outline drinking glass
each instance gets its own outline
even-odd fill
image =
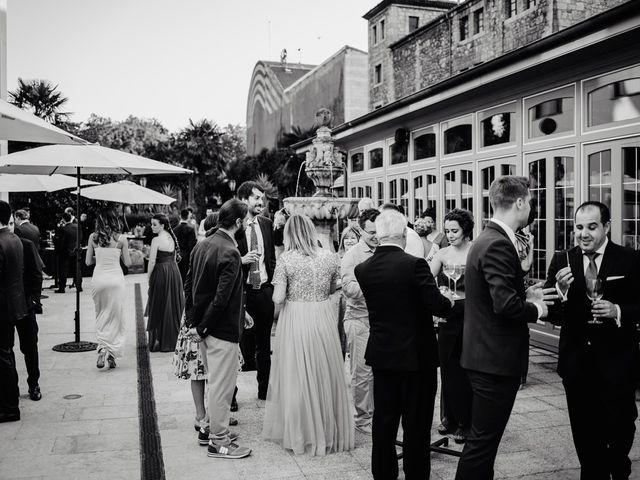
[[[595,279],[586,279],[586,293],[588,297],[592,304],[603,297],[603,292],[602,283],[601,279],[597,278]],[[602,324],[603,322],[594,317],[587,322],[590,324]]]
[[[448,285],[450,288],[450,281],[452,277],[450,276],[453,274],[454,270],[454,265],[452,264],[444,264],[443,267],[443,271],[444,275],[448,278],[449,282],[449,285]]]
[[[450,278],[454,280],[454,290],[453,297],[454,299],[458,299],[462,298],[457,294],[457,281],[461,278],[463,266],[459,264],[454,264],[453,267],[453,271],[450,276]]]

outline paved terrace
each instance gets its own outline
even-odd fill
[[[213,459],[206,457],[206,448],[198,446],[192,424],[194,416],[189,383],[173,377],[170,353],[150,353],[150,369],[144,366],[145,349],[136,350],[136,324],[147,295],[146,275],[127,276],[126,302],[128,341],[125,353],[115,370],[95,369],[96,353],[56,353],[51,346],[73,339],[74,289],[61,296],[49,291],[49,299],[44,300],[45,314],[38,317],[40,328],[40,362],[43,399],[38,403],[28,399],[24,362],[17,345],[15,349],[20,378],[22,421],[0,425],[0,478],[61,479],[161,479],[163,474],[169,479],[215,478],[219,480],[302,479],[360,480],[370,478],[370,437],[356,432],[356,450],[322,457],[295,456],[260,438],[264,407],[256,398],[255,372],[240,373],[238,382],[240,410],[237,414],[241,443],[254,449],[250,458],[239,460]],[[497,458],[496,478],[537,480],[578,479],[577,460],[573,449],[563,389],[555,372],[556,356],[532,347],[528,384],[519,394]],[[82,340],[94,340],[94,316],[89,284],[90,279],[85,279],[86,288],[81,298],[82,318]],[[432,454],[432,479],[450,479],[454,477],[457,458]],[[640,479],[640,441],[637,437],[632,454],[634,462],[633,478]],[[144,428],[140,429],[139,402],[141,391],[143,411],[157,412],[142,415]],[[136,283],[141,293],[136,316]],[[432,439],[440,438],[434,430]]]

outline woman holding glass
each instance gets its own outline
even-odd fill
[[[459,364],[461,355],[464,313],[464,269],[470,248],[474,222],[471,212],[461,209],[454,209],[445,216],[444,231],[450,245],[437,251],[430,265],[432,273],[437,278],[441,288],[453,287],[455,304],[448,317],[439,323],[438,345],[441,374],[442,392],[441,390],[442,423],[438,428],[438,432],[444,435],[452,433],[455,443],[464,443],[470,425],[472,392],[466,373]]]

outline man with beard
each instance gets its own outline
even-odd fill
[[[241,344],[242,351],[245,361],[245,370],[249,370],[254,364],[257,371],[258,399],[266,400],[271,362],[271,333],[274,312],[272,279],[276,262],[272,221],[261,215],[264,203],[264,191],[256,182],[248,181],[240,185],[237,192],[238,199],[247,205],[248,209],[246,231],[236,238],[242,259],[243,269],[245,277],[246,309],[254,321],[254,327],[244,332]]]

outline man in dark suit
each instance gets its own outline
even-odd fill
[[[231,199],[221,207],[218,220],[218,229],[214,234],[197,244],[191,255],[190,268],[185,286],[185,298],[186,323],[190,328],[189,332],[195,339],[202,338],[209,374],[208,384],[209,388],[208,399],[209,433],[208,456],[222,458],[243,458],[250,455],[251,450],[236,444],[237,435],[228,429],[231,403],[236,382],[238,366],[238,345],[244,321],[244,289],[241,259],[234,236],[245,228],[247,206],[236,199]],[[207,431],[202,427],[199,437],[206,441]]]
[[[173,230],[178,242],[181,256],[180,262],[178,264],[183,283],[184,284],[189,267],[189,262],[192,251],[197,241],[196,234],[191,224],[188,223],[189,215],[189,211],[186,209],[182,209],[180,213],[181,219],[179,223]]]
[[[42,397],[39,383],[40,373],[39,369],[38,336],[38,325],[36,319],[36,312],[42,287],[43,275],[42,270],[44,265],[35,244],[26,238],[19,237],[23,248],[23,282],[27,314],[21,321],[16,323],[16,328],[20,343],[20,350],[24,356],[28,376],[27,381],[29,388],[29,397],[34,401],[39,401]]]
[[[465,286],[466,298],[461,365],[467,372],[473,393],[471,428],[457,468],[456,480],[485,480],[493,478],[493,467],[499,444],[510,415],[520,383],[520,378],[525,371],[528,363],[529,335],[528,324],[546,316],[547,312],[543,291],[538,284],[525,292],[524,275],[516,247],[515,231],[526,225],[530,210],[529,182],[526,177],[505,176],[497,178],[491,185],[489,195],[494,215],[472,246],[467,258],[465,273]]]
[[[425,260],[406,253],[407,219],[396,210],[385,210],[377,217],[375,222],[379,245],[372,256],[355,267],[355,276],[364,295],[369,314],[370,333],[365,354],[366,364],[373,368],[374,409],[372,427],[372,473],[375,480],[397,479],[398,471],[395,444],[399,422],[402,416],[404,448],[403,470],[407,479],[429,479],[430,470],[429,441],[437,384],[438,353],[432,315],[446,317],[454,301],[441,295]]]
[[[276,264],[272,221],[260,214],[264,204],[264,191],[256,182],[246,181],[237,190],[238,199],[248,205],[247,230],[237,237],[239,251],[242,256],[243,270],[245,276],[246,308],[254,321],[254,327],[244,332],[241,344],[243,354],[248,370],[255,361],[257,371],[258,399],[266,400],[271,362],[271,331],[273,323],[274,305],[272,300],[273,290],[272,279]]]
[[[30,222],[30,212],[24,209],[20,209],[15,212],[16,223],[14,229],[14,233],[21,238],[27,239],[34,244],[38,258],[42,259],[40,255],[41,247],[41,235],[38,227]],[[34,309],[34,313],[42,313],[41,299],[42,295],[39,291],[37,296],[32,296],[32,300],[35,302]],[[40,281],[40,289],[42,286],[42,281]],[[41,259],[39,263],[43,263]]]
[[[78,279],[76,281],[76,269],[78,268],[76,258],[78,246],[77,236],[78,232],[78,223],[73,221],[73,218],[66,210],[62,216],[64,224],[58,229],[57,234],[59,233],[60,237],[57,242],[59,253],[58,288],[54,293],[65,293],[66,284],[69,271],[74,275],[74,283],[78,282],[77,287],[79,291],[82,291],[82,274],[77,275]]]
[[[0,423],[20,420],[19,401],[18,378],[13,350],[14,340],[14,330],[16,323],[20,322],[27,313],[23,282],[23,252],[22,245],[18,237],[10,231],[10,226],[13,222],[10,205],[4,201],[0,201],[0,312],[3,312],[0,316]]]
[[[631,471],[629,452],[633,444],[637,414],[634,391],[640,369],[637,325],[640,318],[640,270],[638,253],[632,249],[615,244],[607,238],[610,228],[610,215],[607,206],[598,202],[585,202],[576,209],[574,229],[577,246],[554,255],[548,271],[547,286],[556,286],[560,299],[550,310],[550,322],[562,325],[559,347],[558,372],[563,381],[574,443],[581,466],[581,480],[628,479]],[[592,304],[587,295],[587,283],[597,279],[603,284],[603,297]]]

